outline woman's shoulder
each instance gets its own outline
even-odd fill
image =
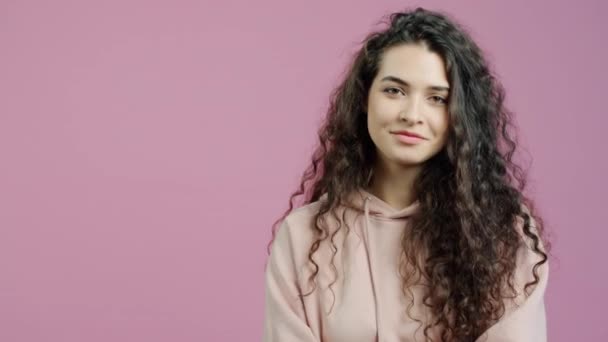
[[[308,252],[314,240],[314,232],[311,226],[314,219],[315,213],[319,205],[313,202],[294,209],[283,218],[278,227],[271,242],[269,260],[271,265],[275,265],[275,268],[283,269],[282,274],[288,269],[294,269],[293,273],[296,278],[295,274],[300,274],[294,270],[296,269],[300,270],[308,258]]]
[[[274,243],[280,244],[288,248],[294,253],[298,255],[305,253],[309,249],[311,245],[318,237],[318,225],[315,219],[321,208],[323,197],[318,200],[308,203],[292,210],[285,217],[279,225]]]
[[[301,235],[310,232],[315,220],[315,218],[321,207],[321,200],[316,200],[318,201],[311,202],[294,209],[288,213],[281,224],[280,230],[287,230],[290,235]]]

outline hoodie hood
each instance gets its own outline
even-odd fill
[[[346,203],[343,204],[352,209],[365,213],[366,218],[373,216],[386,219],[403,219],[409,217],[419,209],[420,205],[419,199],[405,207],[400,209],[396,209],[383,200],[374,195],[362,188],[360,188],[346,196]],[[320,199],[326,199],[327,194],[323,194]]]

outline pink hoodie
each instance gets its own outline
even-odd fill
[[[328,290],[328,285],[336,279],[330,264],[333,248],[325,239],[313,257],[320,267],[315,291],[301,299],[298,294],[307,294],[313,289],[308,277],[314,269],[308,262],[308,252],[314,239],[313,218],[326,194],[317,202],[310,203],[292,211],[281,224],[271,248],[266,271],[265,314],[263,342],[369,342],[426,341],[420,324],[404,313],[410,301],[402,293],[400,276],[398,272],[401,235],[406,228],[408,217],[420,207],[418,201],[400,210],[396,210],[379,198],[362,189],[349,197],[349,205],[340,207],[338,212],[352,229],[349,235],[344,228],[335,235],[334,242],[338,249],[334,262],[338,275],[337,281]],[[516,300],[518,305],[506,300],[506,314],[476,341],[501,342],[543,342],[547,341],[544,296],[548,279],[548,262],[538,268],[540,281],[527,298],[521,291],[526,282],[533,280],[532,267],[541,257],[529,249],[522,248],[519,253],[515,284],[521,293]],[[432,318],[421,301],[423,285],[412,287],[415,301],[409,312],[412,317],[427,322]],[[334,231],[338,226],[338,221],[334,218],[326,223]],[[428,332],[435,341],[439,340],[436,329]],[[518,229],[521,234],[521,220]]]

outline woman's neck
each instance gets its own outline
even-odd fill
[[[416,200],[416,196],[414,192],[414,183],[422,168],[421,166],[409,166],[407,167],[399,166],[385,167],[375,167],[370,186],[366,190],[375,196],[384,201],[392,207],[398,210],[406,207],[412,204]]]

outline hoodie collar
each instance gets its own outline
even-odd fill
[[[420,205],[419,200],[415,201],[406,207],[400,209],[396,209],[383,200],[374,195],[362,188],[360,188],[347,195],[345,205],[353,209],[364,212],[366,217],[373,216],[388,219],[402,219],[410,216],[418,210]],[[323,197],[328,196],[325,193]]]

